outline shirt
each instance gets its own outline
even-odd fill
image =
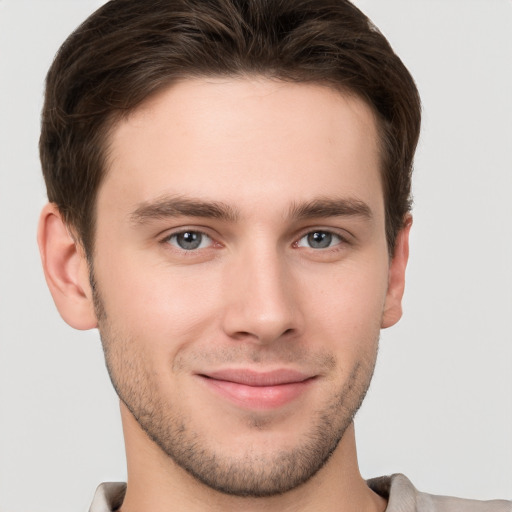
[[[512,512],[512,501],[500,500],[483,501],[462,499],[453,497],[432,495],[418,491],[404,474],[393,474],[395,475],[375,478],[367,481],[368,486],[375,492],[389,501],[385,512]],[[126,483],[103,483],[97,489],[89,512],[114,512],[121,506],[126,490]]]

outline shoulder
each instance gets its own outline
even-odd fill
[[[407,477],[401,474],[376,478],[367,481],[368,486],[375,492],[389,500],[386,512],[512,512],[512,501],[498,500],[485,501],[471,500],[446,496],[433,495],[421,492],[417,490]]]
[[[115,512],[122,504],[126,491],[126,484],[121,482],[107,482],[99,485],[95,493],[89,512]]]

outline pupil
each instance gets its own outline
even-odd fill
[[[309,245],[313,248],[325,248],[329,247],[332,241],[332,234],[325,232],[314,232],[308,235],[308,241]]]
[[[178,244],[182,249],[189,250],[195,249],[200,246],[202,239],[201,233],[191,232],[185,232],[177,235],[177,240]]]

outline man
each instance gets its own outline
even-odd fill
[[[185,2],[119,0],[108,3],[87,20],[63,45],[48,75],[41,141],[41,158],[50,201],[41,214],[39,241],[47,281],[62,318],[77,329],[99,328],[111,379],[120,398],[128,465],[128,484],[101,485],[90,510],[416,510],[510,510],[509,502],[479,503],[418,493],[404,476],[363,481],[357,467],[353,419],[369,386],[376,358],[379,330],[395,324],[400,318],[410,226],[410,176],[420,123],[419,98],[412,78],[382,36],[350,2],[313,1]]]

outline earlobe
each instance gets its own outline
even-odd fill
[[[46,281],[58,310],[63,319],[71,326],[81,330],[95,328],[97,324],[90,285],[87,261],[82,249],[69,232],[55,204],[48,203],[43,209],[40,216],[38,230],[38,243]]]
[[[402,315],[402,299],[405,287],[405,274],[409,253],[409,235],[412,224],[412,216],[409,215],[406,219],[403,227],[397,237],[393,257],[390,264],[389,272],[388,287],[381,324],[382,328],[391,327],[399,321]]]

